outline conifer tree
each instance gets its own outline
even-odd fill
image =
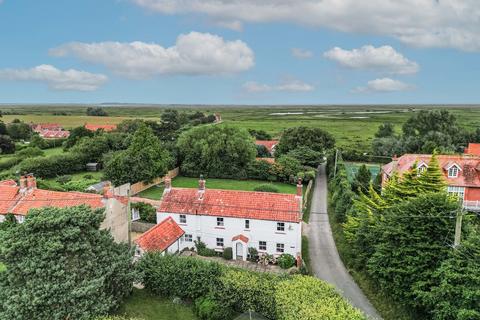
[[[428,168],[420,175],[419,180],[422,186],[423,191],[428,192],[438,192],[446,190],[446,183],[444,179],[444,176],[440,167],[436,152],[434,152],[428,165]]]

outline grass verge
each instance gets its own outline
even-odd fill
[[[388,293],[382,292],[368,276],[365,270],[357,270],[352,267],[351,257],[355,254],[350,249],[344,237],[342,225],[335,221],[332,212],[334,212],[331,202],[331,195],[329,192],[328,199],[328,214],[332,232],[338,252],[345,266],[363,292],[384,320],[412,320],[416,319],[415,316],[400,304],[395,302],[389,297]]]
[[[146,290],[134,289],[132,294],[125,302],[118,312],[118,315],[146,320],[196,320],[197,318],[190,306],[183,304],[173,303],[170,299],[160,298],[151,294]]]
[[[278,188],[280,193],[295,194],[296,192],[296,186],[284,183],[255,180],[244,180],[222,179],[217,179],[211,178],[206,180],[206,187],[212,189],[238,190],[247,191],[253,191],[257,186],[265,184],[271,184]],[[179,188],[198,188],[198,178],[178,176],[172,180],[172,186]],[[140,193],[138,196],[157,200],[161,198],[163,191],[163,186],[154,186]]]

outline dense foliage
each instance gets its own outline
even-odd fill
[[[331,134],[319,128],[299,127],[285,129],[275,149],[275,156],[278,157],[288,153],[300,147],[305,147],[317,152],[324,154],[329,149],[333,148],[335,144],[335,140]]]
[[[139,210],[140,218],[143,221],[150,223],[156,223],[156,208],[151,205],[147,203],[143,202],[139,202],[135,203],[132,203],[130,208]]]
[[[132,255],[127,246],[116,244],[108,231],[98,229],[104,217],[101,211],[94,212],[86,206],[61,209],[57,208],[46,208],[32,211],[27,217],[24,223],[15,225],[0,233],[0,261],[6,265],[8,272],[0,272],[0,319],[59,319],[90,319],[96,316],[105,315],[112,310],[117,308],[124,297],[130,293],[133,280]]]
[[[29,140],[32,134],[32,128],[27,124],[23,122],[19,121],[14,121],[18,119],[16,119],[11,123],[7,124],[7,132],[10,137],[15,140]]]
[[[100,107],[88,107],[86,111],[86,114],[89,116],[108,116],[107,112],[102,108]]]
[[[47,178],[82,171],[85,167],[85,163],[82,157],[75,154],[67,154],[55,155],[45,157],[29,158],[21,162],[19,169],[20,173],[32,173],[36,176],[42,178]]]
[[[283,269],[288,269],[294,266],[296,263],[295,257],[289,254],[283,254],[279,256],[277,259],[277,264]]]
[[[196,300],[196,310],[201,319],[215,320],[220,319],[229,319],[228,315],[233,310],[239,312],[254,311],[269,319],[297,320],[314,319],[365,319],[359,311],[355,309],[347,302],[329,285],[313,277],[301,276],[277,275],[266,273],[260,273],[223,266],[216,263],[189,257],[161,256],[157,253],[149,253],[140,260],[138,267],[143,277],[143,282],[147,289],[162,296],[176,296]]]
[[[68,149],[74,146],[81,138],[86,137],[90,137],[94,136],[94,132],[91,131],[87,129],[83,126],[80,126],[70,130],[70,134],[69,136],[64,143],[64,148]]]
[[[248,129],[248,132],[257,140],[272,140],[272,136],[267,132],[264,130]]]
[[[147,182],[164,175],[172,164],[172,160],[170,154],[163,147],[159,139],[154,135],[152,129],[144,125],[134,133],[130,146],[125,150],[116,152],[105,160],[105,177],[115,185],[120,185],[128,182],[133,183],[141,181]]]
[[[0,154],[11,154],[15,152],[15,144],[11,137],[7,135],[0,135]]]
[[[279,188],[272,184],[263,184],[256,186],[254,189],[254,191],[265,192],[279,193]]]
[[[191,176],[198,176],[203,174],[208,177],[231,178],[247,178],[247,166],[255,160],[256,152],[255,145],[252,138],[246,130],[228,126],[206,126],[196,127],[181,134],[178,140],[177,146],[180,153],[182,173]]]

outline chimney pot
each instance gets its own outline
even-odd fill
[[[199,180],[198,197],[199,200],[202,200],[204,196],[205,190],[205,186],[206,182],[202,175],[201,175]]]
[[[28,175],[27,178],[27,185],[26,185],[28,190],[32,190],[36,188],[36,180],[34,176],[32,175]]]
[[[27,185],[26,184],[26,180],[25,176],[21,176],[19,180],[20,191],[21,190],[22,190],[26,189]]]

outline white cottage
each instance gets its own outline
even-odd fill
[[[232,247],[234,259],[246,260],[249,246],[257,249],[260,254],[265,253],[277,256],[287,253],[297,257],[301,255],[301,245],[302,183],[297,184],[297,194],[288,194],[209,189],[205,189],[205,180],[201,177],[198,189],[188,188],[172,188],[170,178],[165,181],[165,189],[162,201],[157,211],[157,224],[163,223],[167,218],[172,218],[184,232],[178,243],[178,250],[194,247],[194,240],[199,240],[205,243],[207,247],[220,252],[227,247]]]

